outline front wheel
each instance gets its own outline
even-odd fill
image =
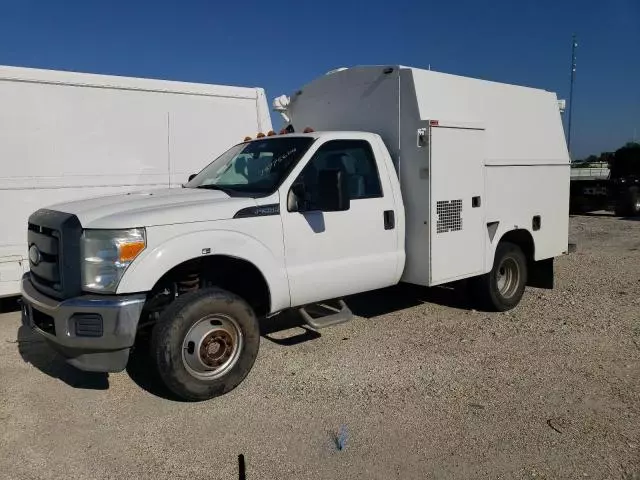
[[[260,335],[258,322],[250,306],[238,296],[217,288],[209,288],[182,295],[167,308],[154,328],[151,345],[153,356],[161,379],[172,392],[184,400],[196,401],[209,399],[227,393],[241,383],[253,366],[259,347]]]
[[[523,296],[527,280],[527,264],[526,259],[520,247],[509,242],[501,242],[496,249],[493,268],[489,273],[476,278],[472,285],[476,296],[483,307],[495,311],[507,311],[517,306]]]

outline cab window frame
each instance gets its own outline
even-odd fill
[[[314,161],[318,160],[319,155],[326,155],[333,151],[338,153],[341,152],[348,154],[349,150],[356,150],[360,147],[365,155],[364,161],[370,162],[368,168],[373,170],[370,178],[375,181],[374,193],[366,194],[359,196],[350,196],[350,201],[365,200],[379,198],[384,198],[384,191],[377,160],[371,142],[365,139],[331,139],[319,145],[290,186],[288,195],[292,193],[291,190],[301,183],[306,186],[303,178],[305,174],[305,172]],[[353,157],[356,162],[361,161],[358,157]],[[351,175],[348,171],[346,175]]]

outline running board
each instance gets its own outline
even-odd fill
[[[299,311],[306,324],[316,330],[327,327],[347,322],[353,318],[353,314],[343,300],[338,300],[338,308],[326,303],[308,305],[299,309]]]

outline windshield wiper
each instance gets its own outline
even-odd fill
[[[208,184],[206,185],[202,185],[195,187],[198,188],[216,190],[222,191],[230,196],[236,192],[234,189],[227,187],[214,184]]]

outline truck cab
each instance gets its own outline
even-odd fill
[[[487,85],[480,80],[445,90],[454,97],[473,86],[481,94],[506,95],[510,103],[523,96],[533,111],[556,126],[535,139],[548,142],[538,150],[519,154],[502,130],[514,128],[507,120],[483,119],[455,107],[462,120],[424,117],[410,101],[422,101],[419,95],[459,81],[396,67],[365,67],[333,73],[309,84],[292,98],[286,113],[290,123],[282,134],[262,134],[234,145],[179,189],[146,191],[60,204],[35,212],[28,221],[30,272],[23,277],[24,323],[34,329],[81,370],[122,371],[142,332],[150,332],[151,352],[161,379],[178,397],[198,401],[225,393],[239,384],[250,371],[259,349],[259,321],[288,308],[298,308],[303,318],[313,329],[329,326],[352,318],[343,297],[406,282],[427,287],[469,278],[479,302],[488,309],[507,310],[516,307],[527,285],[552,287],[554,257],[567,251],[569,155],[559,147],[557,134],[563,135],[555,96],[519,87]],[[404,80],[410,87],[399,97],[399,87]],[[529,128],[540,119],[529,119],[520,128]],[[538,194],[541,183],[549,190],[545,197]],[[496,151],[512,158],[495,158]]]
[[[22,280],[25,320],[80,369],[95,371],[119,371],[125,368],[140,325],[159,323],[168,307],[187,294],[207,292],[219,295],[224,304],[240,305],[242,321],[231,320],[185,337],[186,364],[198,379],[208,379],[213,369],[198,356],[204,338],[218,338],[215,349],[228,348],[228,354],[210,362],[231,363],[235,350],[258,341],[257,319],[285,309],[398,283],[404,267],[404,211],[398,181],[389,155],[379,135],[361,132],[316,132],[257,138],[232,147],[179,189],[155,190],[60,204],[35,212],[29,220],[31,270]],[[190,343],[197,349],[193,365],[188,362]]]

